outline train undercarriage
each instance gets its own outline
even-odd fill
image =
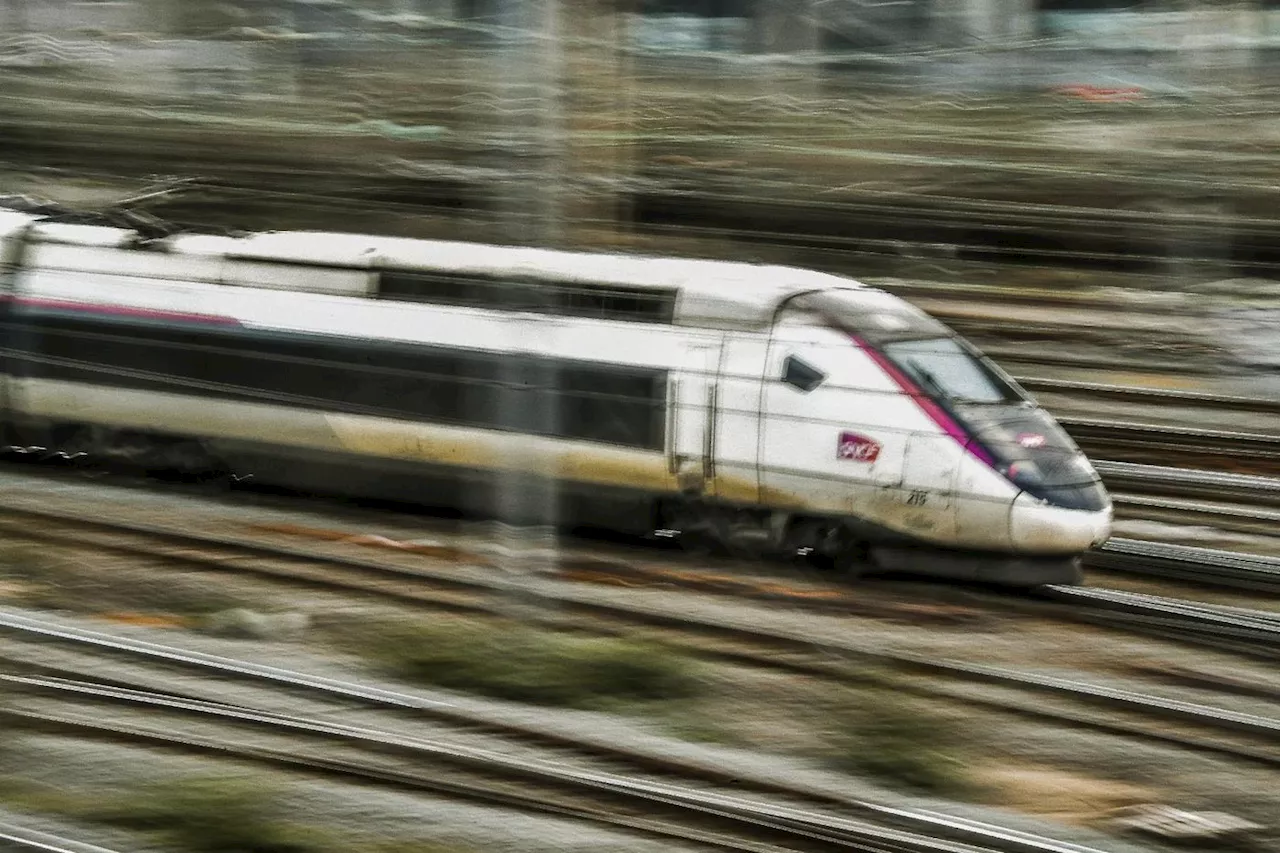
[[[580,523],[674,543],[695,556],[796,561],[849,578],[875,573],[900,573],[1023,587],[1079,583],[1082,577],[1079,557],[1040,557],[980,552],[963,552],[924,546],[853,519],[799,515],[757,507],[732,506],[692,496],[652,499],[633,496],[613,500],[593,495],[584,500],[566,502],[557,525],[570,530]],[[3,446],[10,454],[39,461],[57,461],[88,470],[125,472],[165,480],[209,484],[257,480],[264,484],[294,486],[290,478],[233,465],[200,439],[88,424],[5,424]],[[394,483],[405,481],[405,474],[367,478],[372,485],[357,496],[407,501],[494,517],[497,500],[472,502],[458,499],[475,491],[442,482],[438,489],[416,489],[417,494],[405,495]],[[308,479],[313,484],[327,479],[321,473]],[[336,476],[331,482],[351,482]]]

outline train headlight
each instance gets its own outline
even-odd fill
[[[1006,465],[1002,470],[1002,474],[1014,483],[1021,484],[1035,485],[1044,482],[1043,472],[1035,462],[1024,459]]]

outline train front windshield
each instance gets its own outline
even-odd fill
[[[895,342],[882,345],[882,352],[927,395],[944,406],[965,429],[971,443],[989,453],[1001,474],[1026,492],[1060,507],[1096,511],[1106,508],[1107,496],[1090,464],[1061,427],[1026,394],[960,338],[950,337]]]
[[[1021,404],[1027,399],[1011,385],[970,353],[955,338],[932,338],[921,340],[909,340],[883,345],[883,351],[921,387],[934,396],[968,404]]]

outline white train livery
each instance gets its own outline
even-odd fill
[[[1108,537],[1113,509],[1095,471],[1062,429],[1008,376],[948,328],[897,297],[844,278],[791,267],[584,253],[332,233],[278,232],[231,236],[186,233],[148,239],[129,229],[69,223],[28,211],[0,211],[0,324],[4,337],[0,412],[11,443],[106,458],[129,457],[149,467],[216,468],[292,485],[486,511],[510,472],[555,479],[562,517],[639,533],[661,531],[737,547],[812,554],[852,570],[872,567],[1020,585],[1079,581],[1079,556]]]

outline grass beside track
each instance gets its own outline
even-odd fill
[[[632,712],[667,723],[667,729],[693,740],[741,740],[715,723],[711,699],[713,674],[684,653],[656,642],[580,636],[518,623],[441,619],[428,624],[385,623],[345,627],[335,635],[340,646],[365,656],[395,676],[440,687],[514,701],[582,709]],[[819,752],[828,764],[844,771],[870,776],[899,788],[942,795],[966,793],[970,788],[962,759],[963,725],[886,686],[857,689],[838,688],[827,696],[827,720]]]
[[[643,702],[685,699],[697,696],[702,688],[692,660],[675,650],[648,642],[569,635],[518,624],[504,630],[496,624],[465,621],[441,621],[429,624],[382,623],[351,628],[340,635],[340,645],[363,654],[391,674],[412,681],[509,700],[564,707],[593,708],[617,702]]]
[[[6,783],[0,786],[0,799],[27,809],[78,821],[136,832],[139,837],[182,853],[344,853],[356,849],[377,853],[472,853],[476,848],[426,839],[353,845],[354,839],[332,831],[309,826],[289,817],[288,789],[266,781],[259,775],[230,775],[193,776],[92,795],[26,784]]]

